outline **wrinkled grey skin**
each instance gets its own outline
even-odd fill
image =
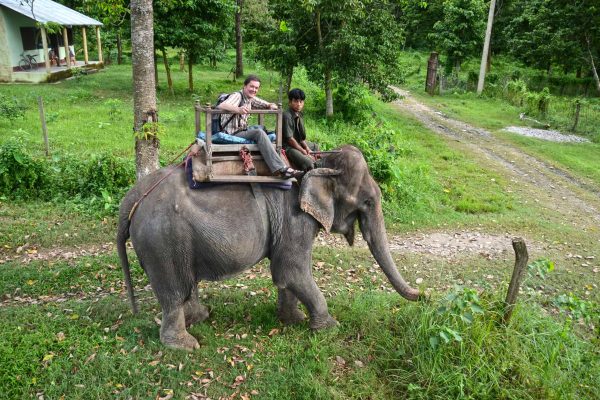
[[[325,299],[315,282],[311,271],[313,241],[320,229],[343,234],[351,246],[354,239],[354,227],[356,221],[373,255],[397,292],[408,300],[418,300],[419,292],[408,285],[397,271],[389,250],[381,206],[381,194],[360,151],[352,146],[344,146],[339,153],[329,155],[323,159],[323,168],[312,170],[303,177],[300,187],[295,185],[291,190],[263,189],[266,202],[257,202],[249,185],[245,184],[222,185],[200,190],[189,190],[182,168],[161,182],[140,204],[130,222],[128,216],[133,206],[154,183],[169,172],[169,168],[160,170],[144,178],[129,191],[121,205],[117,241],[117,246],[133,311],[137,312],[125,244],[129,236],[139,260],[150,281],[163,312],[159,338],[165,346],[178,349],[192,350],[199,347],[197,340],[186,331],[187,327],[208,317],[208,309],[198,300],[197,283],[201,280],[217,281],[233,276],[253,266],[266,257],[270,259],[271,278],[278,289],[278,316],[282,322],[291,324],[301,321],[307,316],[298,308],[299,301],[305,306],[309,315],[311,328],[318,329],[337,325],[336,321],[329,313]]]

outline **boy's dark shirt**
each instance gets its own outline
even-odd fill
[[[293,137],[299,144],[305,140],[306,140],[306,136],[302,113],[297,113],[290,109],[288,109],[283,113],[282,130],[282,136],[284,145],[284,149],[290,147],[287,143],[287,139]]]

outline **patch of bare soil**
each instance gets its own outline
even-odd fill
[[[454,232],[413,233],[406,235],[391,236],[389,239],[391,251],[397,253],[421,253],[444,258],[452,258],[469,255],[476,254],[489,258],[503,258],[513,254],[512,245],[513,234],[494,234],[475,231],[458,231]],[[321,232],[317,238],[316,245],[339,248],[348,246],[344,236],[329,234]],[[366,242],[357,234],[355,241],[355,247],[367,247]],[[541,245],[528,241],[528,248],[538,249]]]

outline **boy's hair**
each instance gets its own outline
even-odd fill
[[[248,85],[250,82],[255,81],[261,83],[261,81],[259,77],[257,75],[251,74],[252,75],[248,75],[244,82],[244,86]]]
[[[305,100],[305,94],[302,90],[298,88],[294,88],[288,92],[288,98],[290,101],[295,99],[298,100]]]

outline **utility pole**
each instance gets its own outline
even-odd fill
[[[488,55],[492,29],[494,14],[496,0],[491,0],[490,4],[490,8],[488,18],[483,50],[482,55],[479,78],[477,88],[477,94],[481,94],[483,90],[485,78],[486,70],[486,63]]]

